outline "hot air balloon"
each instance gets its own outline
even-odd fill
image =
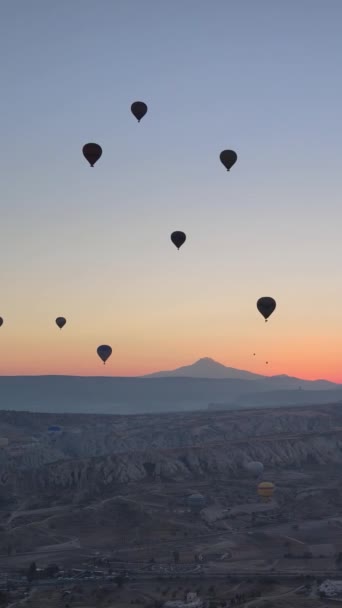
[[[258,299],[257,304],[257,308],[258,310],[262,315],[265,319],[266,323],[270,316],[274,311],[276,307],[276,301],[271,297],[262,297]]]
[[[99,160],[102,155],[102,150],[101,146],[95,143],[88,143],[83,146],[83,154],[86,159],[89,163],[91,167],[94,167],[95,163]]]
[[[58,425],[52,425],[48,427],[48,432],[50,435],[54,435],[58,434],[62,432],[62,427]]]
[[[97,349],[97,353],[99,357],[100,357],[104,364],[111,355],[112,353],[112,348],[108,345],[100,345]]]
[[[228,171],[229,171],[236,162],[237,160],[237,155],[235,151],[231,150],[223,150],[220,155],[220,159],[222,163]]]
[[[144,117],[147,112],[148,108],[146,104],[145,103],[140,101],[137,101],[131,104],[131,111],[135,117],[138,121],[139,122]]]
[[[184,243],[186,239],[186,236],[184,232],[180,231],[174,231],[171,235],[171,240],[175,246],[179,249]]]
[[[257,461],[252,461],[248,463],[247,463],[245,467],[248,472],[254,477],[258,477],[262,474],[264,470],[264,466],[261,462]]]
[[[272,499],[274,491],[274,485],[272,482],[268,482],[264,481],[264,482],[259,483],[257,489],[258,494],[263,500],[267,501]]]
[[[57,325],[60,329],[62,329],[66,323],[66,319],[63,317],[57,317],[55,321]]]
[[[3,319],[4,318],[0,317],[0,328],[3,324]]]
[[[197,512],[201,511],[205,506],[206,505],[206,501],[205,497],[201,494],[199,493],[198,493],[190,495],[187,499],[187,502],[189,507],[192,511]]]

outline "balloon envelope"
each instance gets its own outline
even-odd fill
[[[86,159],[89,163],[92,168],[95,164],[99,159],[102,155],[102,150],[101,146],[95,143],[88,143],[83,146],[83,154]]]
[[[254,476],[256,476],[256,477],[262,474],[264,470],[264,466],[261,462],[257,461],[251,461],[253,462],[249,462],[246,466],[246,470]]]
[[[231,150],[223,150],[220,155],[220,159],[222,163],[228,171],[229,171],[236,162],[237,160],[237,155],[235,151]]]
[[[97,349],[97,353],[98,355],[104,363],[105,363],[107,359],[111,356],[112,352],[112,348],[108,345],[100,345]]]
[[[271,482],[261,482],[258,486],[257,491],[259,496],[263,498],[264,499],[271,499],[273,495],[274,491],[274,484]]]
[[[0,328],[3,324],[3,319],[4,318],[0,317]]]
[[[262,314],[266,321],[274,311],[276,307],[276,301],[271,297],[262,297],[258,299],[257,303],[257,307],[258,311]]]
[[[52,425],[48,427],[48,432],[51,433],[56,433],[61,432],[62,429],[63,428],[58,425]]]
[[[184,243],[186,239],[186,236],[184,232],[180,231],[174,231],[171,235],[171,240],[175,246],[179,249]]]
[[[204,508],[206,503],[206,500],[204,496],[199,493],[195,493],[197,494],[193,494],[187,498],[187,501],[190,508],[196,510],[200,510]]]
[[[144,117],[147,112],[148,108],[146,104],[145,103],[140,101],[137,101],[131,104],[131,111],[138,121],[139,122]]]
[[[62,329],[66,323],[66,319],[63,317],[57,317],[55,321],[57,325],[60,329]]]

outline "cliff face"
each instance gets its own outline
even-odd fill
[[[20,441],[11,442],[8,449],[0,450],[0,465],[13,462],[18,469],[32,469],[58,460],[83,459],[123,453],[151,450],[174,450],[180,448],[200,448],[222,444],[228,447],[231,442],[244,440],[252,442],[262,438],[266,439],[278,436],[331,432],[337,429],[339,424],[338,416],[333,410],[313,411],[303,408],[298,411],[283,411],[275,410],[248,412],[220,412],[171,415],[107,417],[103,422],[102,417],[96,418],[89,424],[86,415],[79,420],[75,417],[64,417],[63,433],[53,436],[48,435],[43,425],[40,433],[34,442],[26,440],[21,430]],[[38,419],[40,414],[30,414]]]
[[[256,460],[263,462],[266,467],[300,467],[306,464],[319,464],[338,463],[342,461],[342,418],[339,407],[334,406],[323,408],[305,408],[282,411],[276,410],[241,412],[224,412],[169,415],[107,418],[106,423],[101,419],[75,432],[75,419],[70,428],[65,422],[64,433],[53,439],[44,436],[36,444],[16,453],[2,452],[2,469],[7,471],[6,484],[15,478],[17,485],[37,489],[62,488],[99,490],[113,485],[158,477],[162,480],[195,480],[218,474],[232,477],[240,475],[245,461]]]
[[[188,448],[173,450],[166,454],[151,450],[106,456],[97,458],[60,461],[40,468],[31,474],[25,473],[26,482],[38,488],[58,488],[82,489],[92,487],[97,490],[109,485],[144,480],[156,475],[165,481],[203,478],[215,474],[237,476],[241,473],[242,463],[246,460],[259,460],[271,467],[285,467],[290,466],[299,467],[304,464],[325,464],[342,462],[342,435],[327,437],[311,436],[300,439],[278,439],[255,443],[247,442],[232,446],[225,445],[209,448]]]

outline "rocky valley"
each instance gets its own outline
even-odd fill
[[[244,570],[256,577],[280,571],[283,576],[296,576],[323,569],[334,572],[340,567],[336,557],[342,549],[342,495],[340,477],[342,458],[342,409],[339,403],[318,406],[247,410],[182,412],[170,414],[120,415],[55,414],[8,411],[0,411],[0,568],[5,572],[17,572],[20,577],[33,560],[43,567],[58,563],[60,569],[95,569],[109,573],[124,568],[138,576],[149,577],[179,571],[179,576],[222,576],[226,571],[239,577]],[[258,495],[258,483],[273,482],[274,495],[267,500]],[[251,475],[247,469],[250,462],[263,463],[263,474]]]

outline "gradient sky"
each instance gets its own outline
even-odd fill
[[[187,364],[207,355],[231,366],[267,374],[287,373],[307,378],[324,377],[342,382],[342,254],[341,233],[342,0],[144,0],[4,0],[0,7],[0,58],[1,92],[0,134],[1,284],[0,314],[6,320],[0,331],[0,374],[136,375]],[[267,325],[256,310],[256,299],[265,294],[275,297],[279,306]],[[103,146],[102,160],[92,170],[81,155],[82,146],[92,140]],[[218,154],[229,147],[240,157],[229,175],[221,165]],[[147,102],[150,111],[139,125],[130,113],[130,104],[137,99]],[[184,230],[189,238],[179,253],[169,240],[172,230]],[[100,343],[112,344],[113,355],[104,367],[95,352]],[[69,320],[61,332],[53,321],[60,314]]]

